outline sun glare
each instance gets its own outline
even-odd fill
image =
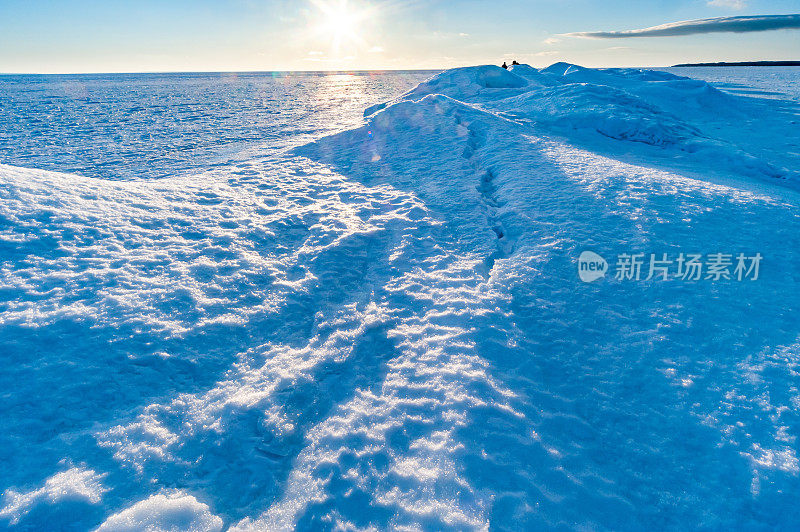
[[[348,4],[347,0],[314,0],[314,5],[318,8],[319,24],[317,28],[317,33],[331,41],[331,48],[334,53],[339,53],[342,47],[347,44],[363,46],[365,43],[361,35],[361,27],[369,15],[366,9],[359,10],[355,9]]]

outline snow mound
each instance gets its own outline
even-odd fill
[[[214,532],[222,530],[223,522],[221,518],[212,514],[206,504],[201,503],[193,496],[180,492],[175,492],[168,494],[157,494],[126,509],[109,517],[97,530],[97,532]]]
[[[566,63],[558,63],[540,71],[542,75],[555,79],[562,84],[584,84],[616,88],[635,96],[663,110],[688,119],[695,113],[700,120],[706,120],[710,115],[722,113],[729,116],[743,103],[702,80],[691,79],[666,72],[642,69],[622,68],[592,69]]]
[[[448,70],[435,76],[430,80],[421,84],[406,95],[412,98],[417,95],[423,95],[435,92],[445,94],[449,92],[457,95],[468,94],[475,94],[484,89],[507,89],[524,87],[527,85],[526,81],[510,71],[496,66],[487,65],[475,67],[465,67]]]
[[[663,72],[638,69],[593,69],[567,63],[557,63],[541,70],[525,65],[514,65],[507,71],[498,67],[486,66],[454,69],[441,73],[390,103],[374,106],[366,111],[372,129],[430,128],[435,120],[421,109],[416,112],[406,106],[429,105],[422,100],[439,95],[472,107],[477,113],[472,123],[496,124],[498,118],[515,121],[520,127],[516,134],[538,134],[547,133],[564,137],[576,144],[610,155],[622,153],[637,160],[669,165],[686,170],[742,175],[797,183],[797,171],[786,163],[786,151],[774,143],[782,137],[774,128],[785,128],[785,123],[776,114],[771,121],[762,119],[765,111],[749,100],[724,93],[705,82]],[[759,124],[760,130],[743,136],[740,124],[748,121]],[[793,154],[791,139],[785,145]],[[400,105],[396,113],[390,109]],[[435,100],[445,106],[444,100]]]
[[[610,138],[644,143],[656,146],[673,146],[702,135],[699,131],[653,105],[622,90],[604,85],[578,83],[564,85],[541,91],[531,92],[505,100],[506,115],[518,118],[526,118],[562,131],[577,130],[594,131]]]
[[[527,80],[529,85],[537,86],[551,86],[560,84],[562,81],[556,77],[545,73],[527,64],[511,65],[509,71]]]
[[[92,505],[100,502],[104,493],[109,490],[103,486],[102,480],[107,476],[85,468],[74,467],[56,474],[46,480],[45,484],[41,488],[25,493],[20,493],[9,489],[4,495],[4,504],[0,512],[0,518],[8,519],[12,525],[17,524],[21,518],[39,504],[57,504],[63,501],[82,501]]]
[[[478,100],[490,100],[496,97],[504,97],[508,95],[507,90],[521,89],[528,85],[528,80],[508,70],[492,65],[483,66],[455,68],[441,73],[422,83],[399,98],[399,100],[417,100],[427,95],[434,94],[440,94],[459,99]],[[381,109],[385,108],[387,104],[383,103],[367,108],[364,114],[368,116]]]
[[[558,62],[553,64],[548,67],[541,69],[542,74],[548,74],[556,76],[565,76],[569,74],[573,74],[577,72],[582,72],[587,70],[586,68],[576,65],[564,62]]]
[[[664,81],[683,79],[688,79],[671,73],[644,69],[624,68],[615,68],[597,69],[584,67],[564,62],[559,62],[538,71],[542,74],[550,76],[567,78],[561,81],[568,82],[586,82],[602,80],[607,80],[614,77],[627,80],[643,82]]]

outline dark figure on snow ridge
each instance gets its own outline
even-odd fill
[[[512,60],[512,65],[520,65],[520,63],[518,63],[515,59],[513,62]]]
[[[508,66],[505,61],[502,66],[502,68],[507,69],[508,69]]]

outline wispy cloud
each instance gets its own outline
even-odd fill
[[[677,22],[641,29],[613,31],[580,32],[564,34],[565,36],[576,37],[608,39],[642,37],[659,37],[726,32],[744,33],[783,29],[800,29],[800,14],[790,14],[788,15],[774,15],[723,17]]]
[[[707,4],[714,7],[718,7],[736,10],[740,10],[746,7],[746,0],[708,0]]]

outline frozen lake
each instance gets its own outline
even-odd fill
[[[133,74],[88,75],[0,76],[0,161],[9,164],[112,179],[153,178],[198,171],[288,146],[299,145],[334,131],[361,125],[363,108],[401,93],[434,74],[430,72],[389,72],[385,73],[339,73]]]

